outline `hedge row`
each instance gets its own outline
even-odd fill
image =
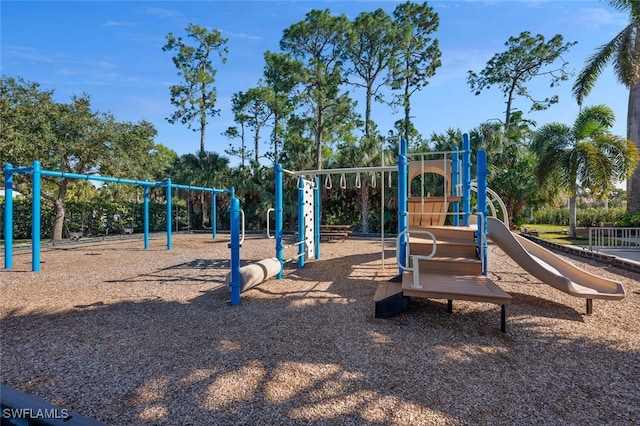
[[[622,206],[617,208],[594,208],[578,209],[576,213],[576,226],[581,227],[600,226],[613,225],[623,227],[636,227],[640,226],[640,214],[628,214]],[[534,219],[533,223],[542,224],[552,224],[568,226],[569,222],[569,214],[567,206],[560,208],[548,208],[534,212]]]
[[[68,237],[70,232],[82,232],[86,236],[93,236],[123,233],[125,228],[133,228],[135,232],[143,232],[143,203],[118,203],[106,201],[94,201],[88,202],[66,201],[65,206],[65,218],[63,230],[63,237]],[[32,204],[30,199],[22,198],[15,198],[13,204],[13,239],[30,239],[32,223]],[[166,230],[166,203],[149,203],[149,228],[151,232],[160,232]],[[55,218],[55,211],[51,205],[42,202],[41,209],[41,236],[45,239],[52,237]],[[173,230],[187,228],[191,222],[187,217],[187,207],[181,199],[172,204]],[[0,196],[0,222],[4,224],[4,201]],[[0,229],[0,237],[4,240],[4,225]]]

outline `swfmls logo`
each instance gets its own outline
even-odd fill
[[[69,416],[69,410],[62,408],[63,409],[57,408],[44,409],[40,408],[36,409],[28,408],[6,408],[2,410],[2,419],[67,419]]]

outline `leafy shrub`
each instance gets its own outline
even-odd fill
[[[618,218],[615,222],[615,226],[626,227],[640,227],[640,213],[634,213],[636,214],[629,213],[625,213]]]
[[[618,223],[630,223],[630,219],[624,222],[623,218],[626,216],[624,208],[620,207],[614,208],[591,208],[577,209],[576,216],[576,226],[580,227],[601,226],[608,224],[615,224],[619,227]],[[551,224],[569,226],[569,214],[567,206],[558,208],[548,208],[534,212],[534,223],[543,224]],[[623,225],[626,226],[640,226],[640,225]],[[640,215],[637,220],[640,224]]]

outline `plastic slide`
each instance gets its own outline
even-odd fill
[[[489,238],[497,244],[501,249],[524,269],[532,275],[555,288],[574,296],[589,299],[597,299],[620,300],[625,297],[625,291],[621,283],[594,275],[560,258],[552,252],[537,244],[512,232],[499,219],[488,217],[488,224]]]

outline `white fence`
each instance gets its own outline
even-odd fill
[[[632,249],[640,250],[640,228],[608,227],[591,227],[589,230],[589,250],[595,250],[615,248]]]

